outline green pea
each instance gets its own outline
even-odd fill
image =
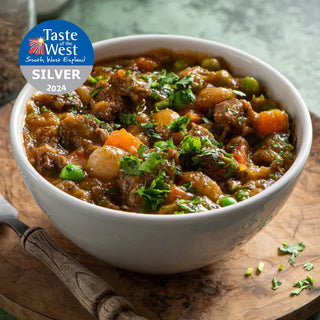
[[[73,164],[67,164],[61,171],[59,177],[62,179],[76,181],[81,181],[84,177],[84,173],[80,166]]]
[[[221,68],[219,60],[215,58],[206,58],[202,60],[201,67],[208,70],[212,71],[216,71],[220,69]]]
[[[184,60],[177,60],[176,62],[175,60],[174,67],[177,70],[182,70],[187,68],[188,66],[189,68],[189,64]]]
[[[258,81],[253,77],[248,77],[248,76],[243,79],[244,91],[249,94],[259,94],[260,90],[260,85]]]
[[[231,205],[237,203],[237,200],[234,198],[230,196],[225,196],[227,197],[220,198],[218,201],[219,204],[223,207]]]
[[[49,110],[45,107],[47,106],[42,106],[40,110],[41,113],[45,113]]]

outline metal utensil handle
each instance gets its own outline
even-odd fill
[[[86,309],[93,315],[101,320],[147,320],[146,318],[138,316],[132,312],[133,308],[131,304],[123,297],[117,295],[113,288],[108,284],[69,256],[56,245],[45,230],[39,227],[34,227],[27,230],[23,235],[21,239],[21,243],[25,250],[43,263],[65,284],[80,303]]]

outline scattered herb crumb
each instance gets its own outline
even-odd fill
[[[253,268],[249,267],[246,271],[245,275],[248,276],[252,274],[253,272]]]
[[[264,263],[263,262],[259,262],[258,266],[257,267],[258,272],[261,273],[262,272],[264,267]]]
[[[283,266],[282,262],[279,266],[279,271],[282,271],[283,270]]]
[[[305,264],[304,267],[305,270],[310,271],[313,269],[314,269],[314,265],[311,263],[309,262]]]
[[[310,290],[314,288],[313,283],[314,283],[314,279],[309,275],[306,276],[308,277],[304,280],[296,282],[293,286],[298,288],[291,291],[291,295],[298,295],[305,289],[306,289]]]
[[[286,242],[285,242],[280,246],[279,247],[279,251],[283,254],[291,254],[290,259],[289,257],[289,262],[292,266],[295,262],[295,260],[294,260],[297,255],[305,249],[305,244],[302,243],[304,242],[297,242],[293,245],[291,245]]]
[[[275,279],[277,278],[273,278],[272,281],[272,285],[271,289],[276,290],[279,288],[282,283],[282,281],[278,280]]]

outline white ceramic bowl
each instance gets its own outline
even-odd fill
[[[128,213],[104,208],[84,202],[61,191],[45,180],[30,164],[24,151],[21,131],[25,106],[34,90],[30,85],[26,85],[18,97],[12,112],[10,124],[10,135],[14,156],[26,185],[41,208],[64,235],[85,251],[115,266],[143,273],[174,273],[187,271],[202,267],[216,261],[235,247],[252,236],[279,211],[292,191],[304,167],[311,147],[312,135],[312,126],[308,110],[300,95],[290,82],[277,71],[262,61],[246,53],[222,44],[190,37],[162,35],[142,35],[117,38],[94,43],[95,59],[100,60],[105,58],[142,53],[153,48],[169,48],[175,50],[186,49],[223,57],[232,65],[234,75],[252,75],[261,81],[268,89],[269,95],[282,104],[295,121],[297,140],[297,157],[293,164],[283,177],[266,190],[249,199],[231,206],[208,212],[180,215],[161,215]]]

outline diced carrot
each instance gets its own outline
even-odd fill
[[[132,134],[128,132],[123,128],[122,129],[113,131],[109,136],[106,141],[105,144],[106,145],[114,146],[120,148],[133,154],[137,154],[138,149],[142,142],[137,138],[132,135]]]
[[[239,163],[244,164],[248,162],[248,148],[247,144],[242,141],[240,141],[235,149],[232,150],[232,152],[234,155],[234,159],[239,162]]]
[[[185,115],[185,116],[190,117],[190,122],[195,122],[193,123],[199,124],[203,122],[202,117],[201,115],[193,110],[188,110]]]
[[[180,199],[184,199],[188,200],[193,198],[193,196],[192,194],[185,191],[181,188],[175,185],[172,185],[171,188],[171,190],[166,199],[166,203],[171,203],[175,201],[175,200],[179,198]]]
[[[256,122],[257,129],[261,134],[266,135],[275,132],[277,133],[285,131],[289,129],[289,123],[288,114],[284,111],[276,109],[272,109],[274,110],[263,111],[259,113]]]

